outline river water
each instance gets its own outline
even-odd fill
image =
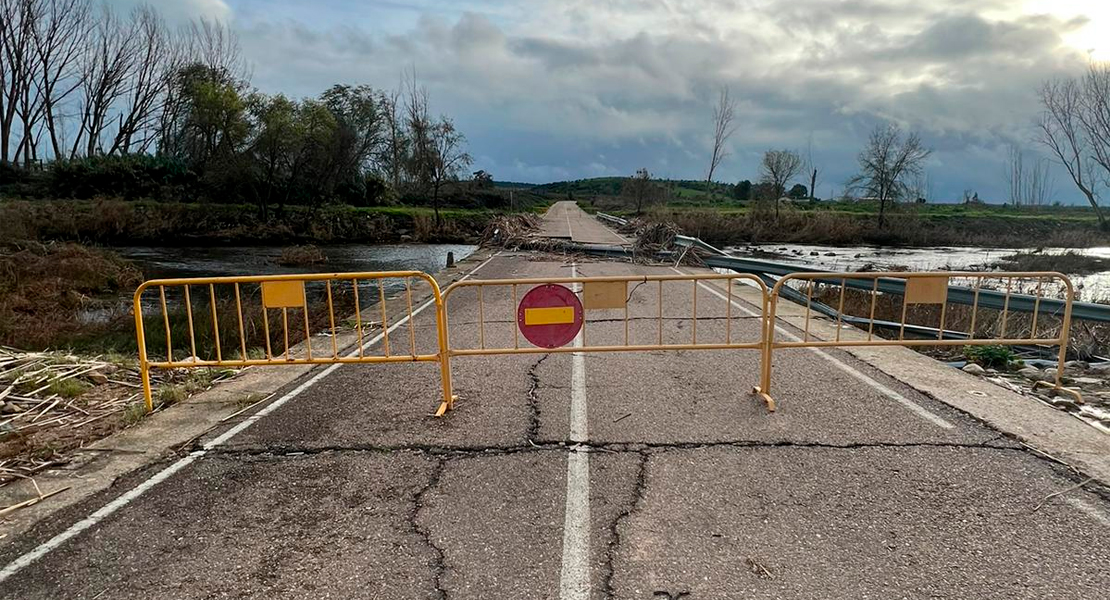
[[[955,270],[979,270],[990,269],[1004,257],[1021,252],[1033,252],[1034,249],[950,247],[910,248],[877,247],[871,246],[842,247],[796,244],[760,244],[726,248],[727,252],[736,256],[749,257],[767,261],[802,265],[828,271],[857,271],[864,267],[874,270],[885,270],[894,267],[904,267],[914,271]],[[1071,277],[1082,300],[1091,301],[1110,298],[1110,271]],[[1110,246],[1078,249],[1058,248],[1041,248],[1044,253],[1057,254],[1071,251],[1085,255],[1110,259]]]
[[[266,246],[166,247],[144,246],[114,248],[119,254],[135,263],[147,278],[207,277],[304,273],[416,270],[434,274],[445,267],[448,252],[453,253],[455,260],[461,260],[472,254],[478,247],[472,245],[452,244],[391,244],[385,245],[349,244],[319,247],[328,261],[309,265],[289,266],[277,264],[282,252],[282,247]]]

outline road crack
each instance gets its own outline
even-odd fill
[[[435,464],[426,484],[412,496],[412,508],[406,516],[406,521],[411,530],[433,551],[434,557],[428,566],[432,569],[432,578],[434,589],[434,597],[440,600],[447,600],[448,596],[447,592],[442,586],[442,578],[447,569],[444,550],[433,541],[430,533],[419,525],[419,516],[424,507],[424,498],[427,493],[438,486],[446,465],[447,459],[443,457],[435,457]]]
[[[615,572],[614,561],[616,552],[621,545],[620,525],[638,509],[644,495],[646,484],[647,464],[651,453],[641,450],[636,478],[632,490],[626,503],[625,509],[620,512],[612,522],[609,529],[609,540],[605,560],[605,569],[602,581],[602,592],[604,598],[614,598],[614,593],[612,582]]]
[[[530,385],[527,396],[529,411],[529,417],[528,428],[525,434],[525,441],[533,445],[539,434],[541,423],[541,414],[539,406],[538,391],[540,384],[540,378],[537,372],[541,364],[551,356],[551,353],[542,355],[529,369],[528,376],[530,379]]]

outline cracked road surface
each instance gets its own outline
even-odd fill
[[[285,402],[244,428],[232,421],[201,439],[186,453],[142,470],[0,547],[1,598],[342,598],[404,599],[552,598],[1105,598],[1110,561],[1110,497],[1065,467],[1030,452],[1006,436],[837,352],[858,376],[807,351],[776,356],[775,382],[780,411],[770,415],[747,391],[758,376],[755,351],[663,351],[631,354],[542,354],[455,358],[452,369],[460,401],[444,420],[429,417],[437,404],[438,373],[436,364],[347,365],[291,386]],[[482,320],[486,345],[513,344],[513,308],[508,288],[488,288],[481,314],[472,289],[449,298],[452,339],[456,347],[476,342]],[[503,254],[484,264],[474,277],[497,278],[673,272],[669,269],[605,262],[570,263],[557,257]],[[744,340],[758,335],[758,322],[737,309],[730,312],[706,290],[698,306],[700,340],[730,332]],[[666,290],[664,337],[678,341],[692,334],[690,288]],[[624,336],[624,319],[601,311],[589,314],[585,335],[591,344]],[[427,310],[416,318],[415,334],[422,347],[434,345],[434,316]],[[657,312],[655,291],[633,292],[633,315]],[[633,318],[629,337],[659,335],[655,319]],[[581,411],[580,443],[572,442],[573,404]],[[91,514],[95,523],[53,542]],[[175,465],[173,472],[149,486],[150,478]]]

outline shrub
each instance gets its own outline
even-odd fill
[[[991,345],[989,346],[968,346],[965,350],[965,356],[971,361],[987,368],[1006,368],[1019,360],[1011,348],[1006,346]]]

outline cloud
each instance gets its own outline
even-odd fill
[[[232,15],[232,10],[225,0],[174,0],[152,3],[145,0],[105,0],[105,3],[113,8],[126,13],[143,4],[150,4],[156,7],[166,20],[173,25],[183,25],[200,18],[228,23]]]
[[[704,177],[712,103],[719,85],[729,85],[738,102],[739,129],[732,142],[733,155],[718,172],[728,179],[755,178],[760,151],[770,147],[803,148],[812,137],[815,157],[826,169],[825,181],[844,181],[852,172],[856,153],[870,126],[889,119],[916,129],[943,154],[945,166],[961,164],[958,175],[931,173],[939,192],[952,197],[971,186],[987,198],[1001,195],[999,148],[1012,140],[1028,144],[1031,122],[1039,112],[1035,91],[1043,80],[1081,70],[1086,58],[1064,39],[1087,21],[1020,13],[1009,0],[841,0],[634,0],[501,3],[493,0],[449,4],[429,1],[403,6],[386,3],[359,10],[335,0],[323,0],[319,13],[330,15],[349,7],[343,22],[283,11],[246,10],[234,20],[255,73],[254,84],[265,91],[312,96],[335,82],[357,82],[394,88],[402,71],[414,67],[436,110],[453,115],[470,140],[471,151],[497,178],[523,180],[629,173],[644,165],[670,177]],[[226,6],[217,0],[191,0],[194,11],[208,4]]]

